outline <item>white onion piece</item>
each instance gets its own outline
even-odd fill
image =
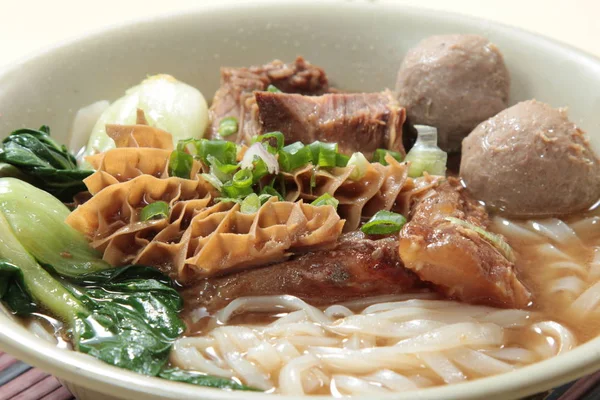
[[[106,100],[101,100],[79,109],[74,118],[70,134],[69,145],[69,150],[78,155],[78,159],[82,156],[87,142],[97,121],[103,112],[109,107],[110,103]]]
[[[240,163],[241,169],[252,169],[255,156],[261,158],[265,163],[268,171],[272,174],[279,174],[279,167],[278,162],[275,156],[267,151],[265,147],[260,143],[255,143],[247,149]]]

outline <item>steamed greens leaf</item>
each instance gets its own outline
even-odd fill
[[[248,388],[226,379],[191,374],[165,369],[173,342],[184,332],[185,325],[179,316],[184,303],[169,278],[153,268],[137,265],[114,268],[103,262],[81,235],[63,222],[68,211],[62,203],[48,194],[24,182],[11,178],[0,178],[0,284],[0,298],[15,314],[26,315],[42,310],[63,321],[75,349],[112,365],[148,375],[206,386],[248,390]]]
[[[49,265],[60,274],[66,276],[76,276],[108,269],[110,265],[103,261],[99,252],[90,247],[87,240],[81,233],[63,222],[70,213],[67,207],[55,197],[23,181],[12,178],[0,178],[0,209],[7,221],[13,229],[14,234],[21,245],[37,260],[44,265]]]
[[[258,391],[258,390],[225,378],[210,376],[202,373],[187,371],[176,368],[169,368],[160,372],[159,377],[173,381],[182,382],[203,386],[216,388],[237,390]]]
[[[3,140],[0,150],[0,162],[13,166],[12,171],[6,167],[2,168],[3,177],[9,174],[14,177],[21,178],[46,191],[66,202],[72,201],[74,195],[87,189],[82,181],[94,171],[79,169],[73,156],[64,145],[60,145],[50,138],[50,129],[46,126],[42,126],[39,130],[27,129],[20,129],[13,132]]]

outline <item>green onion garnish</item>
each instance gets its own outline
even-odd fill
[[[350,157],[346,155],[339,153],[336,156],[336,166],[339,167],[345,167],[347,166],[350,159]]]
[[[238,131],[238,119],[232,116],[221,119],[219,124],[218,133],[221,137],[227,137],[234,134]]]
[[[260,196],[268,196],[268,198],[267,199],[274,196],[277,197],[279,201],[283,201],[285,200],[283,196],[275,189],[271,186],[266,186],[264,187],[263,187],[260,193]]]
[[[245,214],[253,214],[257,212],[261,206],[261,201],[258,195],[252,193],[243,200],[240,205],[240,211]]]
[[[169,176],[173,177],[177,177],[186,179],[190,179],[190,176],[193,163],[193,157],[189,154],[178,150],[174,150],[171,154],[169,158],[169,163],[168,170]]]
[[[216,159],[222,164],[237,164],[237,147],[235,143],[221,140],[212,140],[202,139],[196,142],[198,149],[197,153],[200,158],[205,164],[210,165],[208,158],[209,154]]]
[[[207,157],[207,160],[210,166],[210,170],[211,174],[217,178],[222,182],[229,181],[238,168],[237,164],[224,164],[220,162],[217,158],[209,154]]]
[[[336,163],[338,151],[338,147],[337,143],[329,143],[316,141],[307,146],[311,149],[313,165],[321,167],[332,167],[336,166]]]
[[[273,85],[271,84],[267,86],[267,91],[273,93],[281,93],[282,91]]]
[[[253,193],[253,188],[250,186],[236,187],[233,183],[233,181],[229,181],[222,185],[222,192],[228,197],[234,199],[243,198]]]
[[[389,234],[399,232],[407,221],[403,215],[384,210],[380,210],[370,220],[361,227],[361,232],[371,235]]]
[[[276,131],[257,136],[252,139],[252,143],[261,142],[266,142],[268,151],[274,154],[278,151],[283,148],[284,144],[284,136],[282,132]],[[276,139],[276,146],[271,146],[271,139]]]
[[[355,152],[350,158],[346,166],[352,166],[354,167],[349,177],[352,180],[356,181],[361,179],[365,176],[369,166],[369,162],[364,155],[360,152]]]
[[[251,187],[253,183],[253,175],[251,170],[245,169],[241,169],[233,175],[232,184],[235,188],[241,189]]]
[[[203,173],[201,176],[203,178],[219,191],[221,190],[223,185],[222,181],[212,174]]]
[[[486,231],[486,230],[468,222],[454,217],[446,217],[445,219],[450,222],[476,232],[481,238],[485,240],[497,249],[507,260],[511,262],[515,262],[516,258],[512,249],[510,245],[504,240],[502,236]]]
[[[409,171],[409,176],[413,178],[422,176],[424,172],[434,175],[445,175],[447,159],[447,153],[440,149],[437,145],[437,129],[431,126],[419,125],[414,125],[418,133],[417,141],[413,147],[406,156],[405,160],[410,162]]]
[[[337,209],[339,202],[337,199],[328,193],[326,193],[315,199],[311,204],[311,205],[318,206],[325,206],[329,205]]]
[[[168,217],[169,213],[169,206],[166,202],[162,201],[158,201],[147,205],[141,210],[140,217],[141,221],[147,221],[153,219],[163,219]]]
[[[301,142],[296,142],[282,148],[279,152],[279,156],[278,160],[281,170],[289,172],[309,164],[312,160],[312,154],[311,150],[308,146],[304,146]]]
[[[389,154],[395,159],[400,162],[404,159],[403,158],[402,154],[398,152],[385,149],[378,149],[374,151],[372,162],[377,162],[383,165],[388,165],[387,161],[385,159],[386,155]]]

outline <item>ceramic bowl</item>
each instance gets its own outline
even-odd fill
[[[210,99],[219,85],[219,67],[256,65],[277,58],[289,61],[300,55],[325,69],[335,85],[346,90],[377,91],[387,87],[393,88],[397,69],[407,49],[424,37],[444,33],[478,33],[486,36],[502,50],[512,77],[511,102],[533,98],[558,106],[569,106],[571,118],[589,133],[596,149],[600,147],[600,60],[575,49],[527,32],[487,21],[452,14],[409,8],[395,3],[330,1],[259,1],[240,5],[223,4],[199,7],[197,11],[166,16],[119,26],[59,45],[12,65],[0,72],[0,134],[4,135],[19,127],[48,124],[59,141],[66,142],[74,113],[81,107],[100,99],[114,100],[148,74],[169,73],[201,90]],[[4,312],[0,312],[0,349],[59,377],[79,399],[240,399],[240,393],[203,388],[146,377],[107,365],[82,354],[60,349],[31,334]],[[563,355],[508,373],[465,383],[392,395],[393,399],[510,399],[545,390],[600,369],[600,337]],[[272,399],[274,395],[243,393],[245,399]]]

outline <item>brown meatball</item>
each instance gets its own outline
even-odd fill
[[[511,107],[477,126],[463,142],[460,173],[469,190],[478,198],[510,215],[520,217],[535,217],[567,214],[587,209],[600,198],[600,161],[591,148],[583,132],[568,119],[564,109],[555,109],[548,105],[534,100],[528,100]]]
[[[479,123],[493,116],[508,106],[510,78],[502,56],[496,46],[483,37],[476,35],[453,34],[428,37],[407,53],[399,70],[396,87],[400,104],[407,109],[407,116],[410,123],[434,126],[438,129],[439,146],[446,151],[459,151],[462,139]]]

